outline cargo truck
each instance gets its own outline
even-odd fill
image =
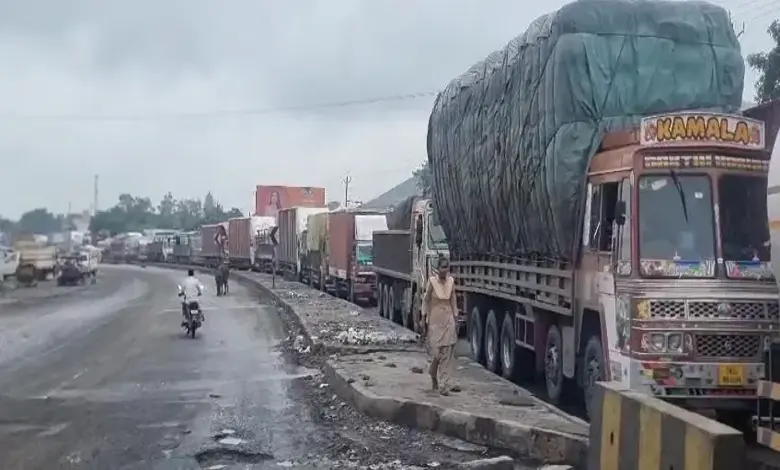
[[[389,231],[374,231],[373,236],[373,245],[374,257],[373,270],[377,276],[377,301],[379,314],[417,332],[421,332],[420,323],[421,301],[426,281],[432,274],[438,257],[448,255],[448,248],[445,237],[434,212],[433,202],[429,199],[413,197],[403,202],[387,216]]]
[[[582,389],[589,414],[595,381],[619,381],[628,388],[695,409],[712,409],[731,422],[749,419],[756,407],[756,382],[764,375],[763,352],[778,332],[778,290],[771,271],[764,203],[768,165],[763,122],[731,114],[741,107],[743,66],[738,43],[726,10],[706,3],[670,2],[641,3],[606,0],[596,12],[589,2],[574,2],[535,23],[531,30],[448,86],[436,100],[429,122],[428,151],[436,208],[448,239],[460,308],[466,313],[472,355],[490,370],[508,377],[530,378],[539,372],[551,402],[560,402],[566,389]],[[670,44],[659,54],[657,36]],[[531,91],[523,85],[530,81],[539,85]],[[603,63],[598,72],[587,64]],[[578,19],[591,17],[586,27]],[[702,41],[690,43],[691,33]]]
[[[372,269],[374,256],[373,251],[373,231],[388,229],[386,215],[375,211],[355,209],[330,212],[328,216],[328,283],[332,284],[335,295],[349,300],[353,302],[360,301],[372,303],[376,301],[376,275]]]
[[[231,218],[228,222],[228,231],[230,235],[228,242],[229,259],[231,268],[235,268],[245,270],[251,269],[255,264],[255,243],[258,232],[271,230],[269,229],[275,225],[275,218],[268,216],[254,216],[250,217],[243,217]]]
[[[187,264],[191,263],[194,255],[196,253],[196,247],[193,241],[200,238],[200,231],[191,231],[176,234],[171,237],[172,252],[171,259],[173,263],[182,264]],[[199,247],[197,249],[199,252]]]
[[[227,222],[217,224],[205,225],[201,227],[201,241],[202,245],[201,256],[205,265],[213,267],[219,265],[221,262],[229,257],[228,247],[229,231],[229,227]]]
[[[328,279],[328,227],[329,213],[324,212],[308,216],[306,235],[306,247],[302,271],[303,282],[317,289],[334,293],[334,286],[327,283]]]
[[[49,275],[56,276],[57,256],[56,247],[44,245],[31,240],[24,241],[17,241],[14,245],[14,251],[19,252],[19,261],[16,273],[17,281],[22,284],[32,285],[37,281],[46,280]]]
[[[294,207],[280,210],[278,214],[278,231],[277,235],[279,243],[277,250],[277,264],[278,268],[283,275],[289,279],[301,280],[302,264],[301,253],[302,255],[301,242],[303,233],[306,229],[307,220],[309,216],[318,213],[327,212],[327,207]]]
[[[254,237],[255,241],[254,248],[254,259],[253,270],[259,272],[268,273],[272,273],[274,266],[274,258],[275,248],[271,236],[274,227],[269,228],[262,229],[257,232]]]

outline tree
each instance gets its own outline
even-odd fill
[[[18,227],[21,231],[30,233],[45,234],[58,231],[62,229],[62,223],[61,219],[44,208],[38,208],[23,214],[19,220]]]
[[[427,161],[422,163],[420,167],[413,171],[413,177],[416,178],[418,188],[424,196],[431,196],[432,180],[432,176]]]
[[[240,217],[244,217],[243,213],[240,209],[233,207],[225,214],[224,220],[226,220],[230,218]]]
[[[748,64],[758,72],[758,78],[755,84],[756,95],[755,99],[760,103],[765,103],[780,98],[780,20],[774,20],[767,29],[767,32],[773,40],[774,46],[769,52],[765,52],[749,54],[747,58]]]

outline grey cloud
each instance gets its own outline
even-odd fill
[[[4,184],[0,186],[0,214],[16,215],[29,208],[45,204],[62,211],[70,200],[75,208],[89,206],[93,172],[101,175],[101,206],[111,205],[121,191],[158,198],[169,189],[179,196],[199,196],[211,189],[226,204],[250,209],[254,185],[265,183],[321,185],[335,198],[342,198],[341,178],[350,170],[355,198],[367,200],[403,180],[425,157],[425,131],[432,98],[334,109],[211,118],[128,122],[61,121],[6,119],[9,112],[36,114],[116,114],[192,112],[214,109],[269,108],[353,100],[442,89],[448,81],[522,31],[534,18],[561,5],[561,0],[546,3],[509,0],[343,0],[335,1],[181,0],[123,2],[99,0],[0,0],[0,135],[0,163],[4,169]]]

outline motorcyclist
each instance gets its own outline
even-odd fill
[[[204,287],[200,281],[195,276],[193,269],[188,269],[188,275],[183,282],[181,289],[178,295],[191,300],[202,295]],[[187,318],[187,306],[183,300],[182,302],[182,314],[184,318],[183,324],[186,324]],[[203,313],[202,305],[200,309],[202,319],[205,323],[205,316]]]

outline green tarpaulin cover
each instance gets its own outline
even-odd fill
[[[429,120],[428,151],[436,208],[455,255],[480,254],[571,259],[576,255],[580,237],[586,170],[605,132],[635,127],[642,116],[675,110],[694,109],[736,112],[742,101],[744,65],[736,35],[724,8],[701,2],[579,0],[533,22],[527,31],[450,83],[437,98]]]

